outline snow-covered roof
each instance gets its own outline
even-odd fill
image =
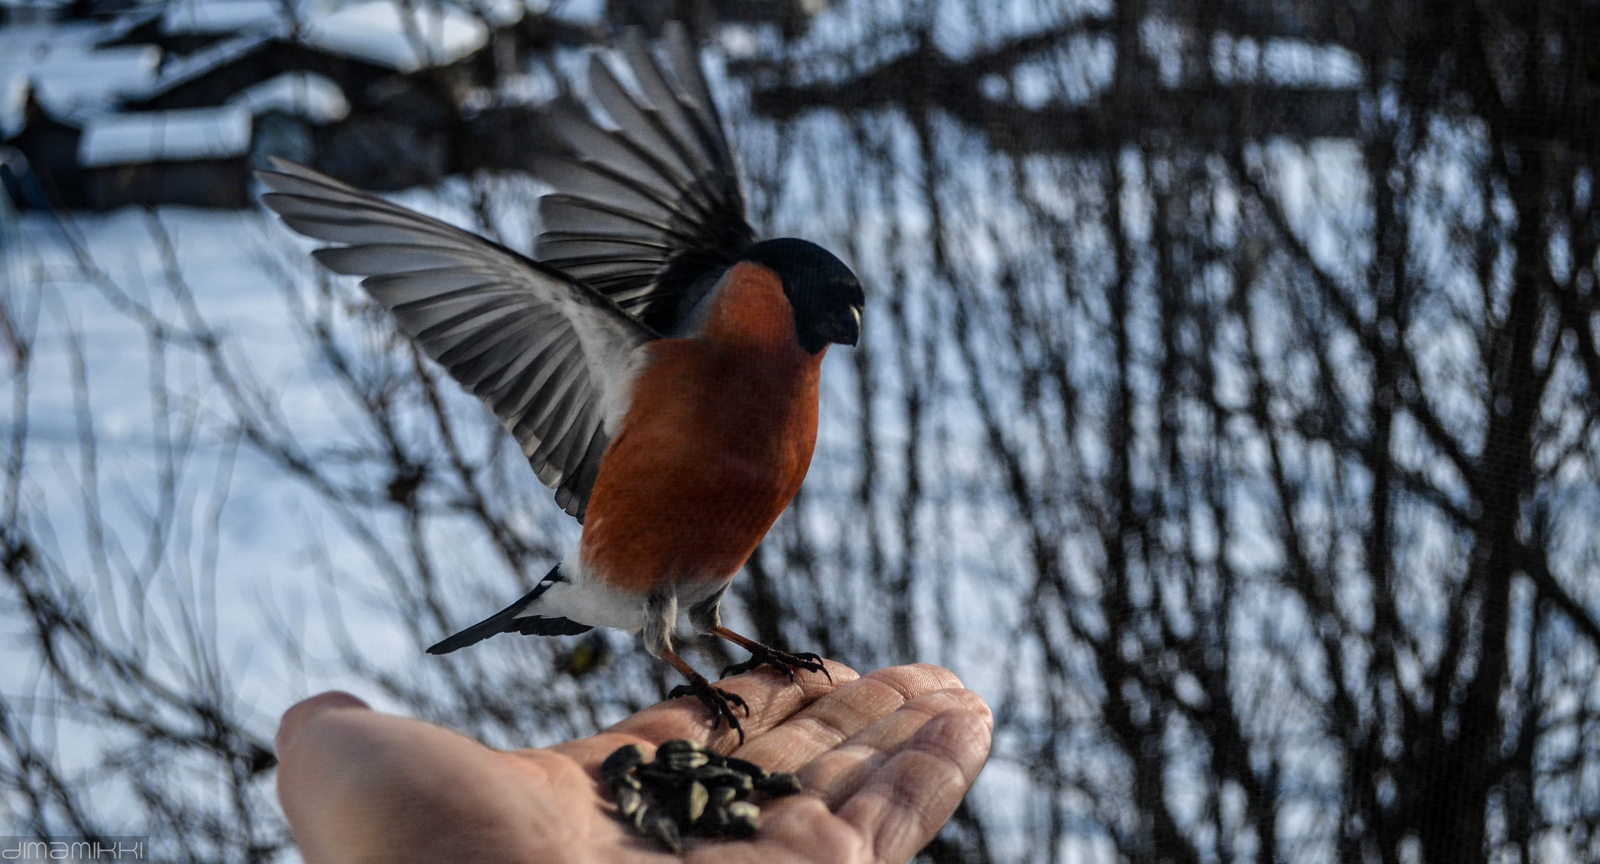
[[[203,75],[209,71],[244,56],[272,39],[274,34],[267,32],[257,32],[222,41],[183,57],[170,61],[163,66],[159,75],[141,95],[148,97],[158,95]]]
[[[319,124],[336,122],[347,117],[351,108],[342,91],[336,83],[321,75],[307,72],[289,72],[244,89],[228,100],[228,104],[243,107],[255,116],[270,111],[280,111],[298,116]]]
[[[284,17],[284,5],[276,0],[179,0],[167,6],[160,29],[167,34],[214,34],[243,32],[260,29],[277,30]]]
[[[326,13],[303,14],[298,37],[308,45],[333,53],[382,65],[403,72],[454,62],[484,46],[489,32],[483,21],[452,6],[413,9],[410,36],[397,3],[390,0],[369,0]],[[152,98],[245,56],[274,39],[291,39],[291,27],[280,17],[257,19],[237,35],[165,64],[159,76],[140,95]],[[192,20],[221,20],[234,12],[201,12],[212,7],[238,7],[238,20],[245,20],[257,0],[213,0],[195,5]]]
[[[527,0],[479,0],[469,6],[493,27],[505,27],[520,21],[528,12]],[[567,3],[571,6],[571,0]]]
[[[124,99],[150,99],[252,53],[273,40],[297,37],[312,47],[406,72],[457,61],[486,45],[489,34],[485,21],[455,6],[438,2],[410,7],[410,21],[395,0],[364,0],[334,10],[319,0],[289,0],[300,25],[292,29],[281,0],[176,0],[166,6],[133,9],[110,25],[70,22],[0,27],[0,141],[20,132],[26,95],[29,91],[51,115],[81,125],[116,108]],[[349,105],[332,81],[303,79],[297,82],[279,82],[247,97],[239,94],[248,111],[287,110],[316,122],[332,122],[348,114]],[[95,48],[96,44],[115,41],[159,14],[165,32],[220,33],[225,39],[189,55],[162,60],[161,48],[148,45]],[[497,26],[514,21],[525,9],[517,0],[483,0],[484,15]]]
[[[309,44],[331,51],[381,64],[402,72],[451,63],[483,47],[488,41],[488,28],[481,20],[453,6],[418,7],[411,9],[409,27],[402,14],[401,5],[390,0],[372,0],[347,6],[305,22],[301,37]]]
[[[248,109],[237,104],[216,108],[99,115],[86,124],[79,146],[79,161],[85,168],[159,161],[182,161],[229,158],[247,153],[251,142],[252,116]]]
[[[94,39],[96,45],[104,45],[113,43],[127,36],[133,31],[164,14],[163,7],[152,5],[144,5],[124,12],[107,22]]]
[[[154,81],[162,52],[152,45],[95,50],[93,45],[102,28],[95,24],[58,23],[48,25],[0,26],[0,95],[0,139],[20,131],[22,102],[19,96],[31,89],[41,105],[58,118],[80,118],[112,108],[121,97],[142,92]]]

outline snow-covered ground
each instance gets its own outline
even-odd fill
[[[283,709],[305,696],[334,687],[357,690],[383,708],[384,699],[341,670],[319,614],[328,585],[320,584],[316,554],[327,553],[334,566],[361,573],[360,551],[344,538],[317,497],[279,468],[229,440],[233,411],[199,354],[170,346],[158,354],[147,330],[126,308],[130,299],[169,324],[193,325],[173,288],[159,237],[169,238],[178,274],[207,326],[221,335],[232,367],[249,372],[297,439],[311,451],[344,440],[355,420],[352,406],[331,395],[326,372],[316,366],[291,315],[286,280],[297,290],[312,282],[312,263],[301,242],[263,213],[162,208],[154,217],[135,209],[75,217],[66,227],[39,213],[19,217],[0,207],[0,299],[15,328],[33,343],[27,389],[28,440],[22,510],[31,528],[81,584],[96,616],[129,624],[148,616],[169,634],[180,633],[179,608],[197,613],[255,737],[270,742]],[[101,578],[94,563],[102,547],[114,573],[136,573],[149,549],[147,516],[161,511],[163,468],[177,465],[175,533],[163,540],[170,558],[137,593],[127,578]],[[346,626],[375,657],[390,658],[398,669],[418,660],[395,617],[352,603],[342,608]],[[56,732],[58,758],[68,772],[90,770],[98,756],[98,731],[65,723]],[[6,645],[7,656],[24,661],[0,663],[0,687],[13,697],[37,691],[38,661],[17,644]],[[0,389],[0,427],[12,429],[19,383],[8,361]],[[182,666],[157,649],[148,671],[182,691]],[[297,636],[305,661],[287,659],[272,634],[276,626]],[[88,482],[81,433],[84,422],[94,431],[96,482]],[[95,816],[115,822],[126,790],[110,789]],[[410,197],[422,209],[437,210],[435,195]],[[225,501],[215,513],[215,538],[205,536],[213,506]],[[20,636],[21,622],[7,619],[0,627]],[[98,533],[86,515],[92,511],[104,516]]]

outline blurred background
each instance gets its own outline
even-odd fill
[[[413,351],[350,280],[329,278],[255,202],[249,170],[278,153],[528,251],[537,228],[526,143],[542,133],[536,112],[627,27],[689,22],[740,150],[757,230],[814,239],[852,264],[868,289],[863,342],[827,360],[818,452],[802,492],[734,585],[729,622],[765,642],[819,652],[862,669],[917,660],[950,666],[993,707],[998,723],[991,763],[924,860],[986,862],[1575,862],[1600,860],[1600,203],[1600,4],[1592,0],[1014,0],[376,0],[4,1],[0,38],[0,473],[0,824],[13,834],[147,834],[159,860],[297,861],[273,793],[275,718],[297,699],[333,687],[511,748],[587,734],[662,696],[671,678],[624,634],[496,641],[439,659],[421,649],[529,589],[577,535],[489,414]],[[703,670],[744,658],[708,643],[687,654]]]

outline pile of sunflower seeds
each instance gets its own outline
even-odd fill
[[[751,762],[721,754],[688,740],[672,740],[659,745],[654,762],[645,763],[643,751],[638,745],[627,745],[614,752],[601,764],[600,773],[613,791],[620,816],[644,836],[654,837],[674,853],[682,850],[682,838],[690,833],[711,837],[748,838],[759,829],[759,807],[747,799],[756,792],[770,799],[795,794],[802,788],[794,774],[769,773]]]

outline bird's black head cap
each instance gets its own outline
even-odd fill
[[[864,292],[855,274],[835,256],[818,245],[797,238],[779,238],[754,244],[742,252],[741,258],[767,267],[778,274],[794,313],[798,341],[806,351],[815,354],[831,343],[855,345],[860,338],[860,316],[864,303]]]

